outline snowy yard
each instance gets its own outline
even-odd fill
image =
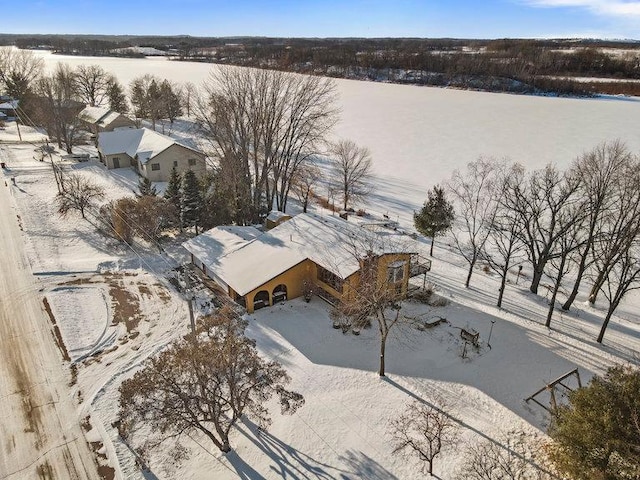
[[[97,232],[94,225],[75,214],[60,219],[55,204],[56,186],[49,163],[34,160],[34,144],[0,145],[10,167],[2,176],[13,196],[33,272],[38,277],[71,358],[77,361],[77,376],[70,390],[78,401],[78,419],[90,416],[90,440],[100,442],[117,479],[168,478],[196,479],[317,478],[423,479],[418,463],[392,455],[387,424],[412,400],[430,403],[438,396],[448,401],[461,432],[461,446],[436,459],[435,470],[441,478],[451,479],[460,465],[465,445],[486,438],[499,442],[505,433],[522,430],[543,437],[549,416],[543,408],[523,400],[555,378],[577,367],[583,383],[615,363],[640,363],[640,297],[631,294],[612,321],[602,346],[594,342],[603,318],[602,306],[588,307],[580,296],[571,313],[555,312],[551,330],[542,326],[548,306],[544,295],[530,295],[526,278],[510,278],[503,310],[494,307],[499,281],[479,268],[469,289],[464,289],[465,264],[443,238],[436,245],[433,267],[427,278],[450,303],[444,308],[410,304],[403,309],[405,315],[446,318],[448,322],[426,330],[404,327],[390,338],[387,353],[387,379],[377,377],[378,336],[374,327],[354,336],[332,328],[327,305],[316,297],[308,305],[298,299],[249,315],[248,335],[255,339],[263,356],[281,361],[292,377],[292,387],[304,395],[307,404],[292,417],[281,417],[273,407],[273,426],[265,433],[246,420],[231,433],[232,453],[224,457],[204,438],[187,439],[192,455],[183,465],[175,465],[169,446],[150,453],[150,472],[143,476],[129,447],[122,442],[112,423],[117,420],[118,386],[146,359],[189,330],[186,301],[167,283],[167,273],[186,258],[177,246],[167,256],[139,243],[129,249]],[[372,148],[376,172],[374,192],[363,207],[400,218],[401,226],[411,228],[411,213],[422,203],[427,189],[479,155],[508,156],[532,169],[554,161],[560,168],[600,141],[620,138],[639,151],[640,112],[636,99],[569,99],[526,97],[339,80],[343,117],[336,134]],[[146,71],[179,81],[204,79],[212,65],[171,63],[163,59],[138,60],[47,56],[46,62],[99,63],[125,83]],[[77,163],[65,160],[65,169],[88,176],[107,190],[107,200],[133,195],[138,180],[130,169],[108,171],[98,162]],[[463,345],[459,329],[475,330],[481,335],[478,349]],[[15,132],[0,131],[0,140],[11,139]],[[36,132],[28,132],[34,142],[42,137]],[[187,136],[178,122],[175,133]]]

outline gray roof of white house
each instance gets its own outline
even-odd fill
[[[187,148],[203,156],[204,154],[175,140],[175,139],[146,128],[138,129],[118,129],[111,132],[102,132],[98,134],[98,149],[105,155],[112,155],[124,153],[132,158],[136,157],[141,164],[145,164],[151,159],[174,144]]]

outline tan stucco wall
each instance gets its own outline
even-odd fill
[[[147,162],[147,164],[139,166],[139,173],[153,182],[161,182],[168,181],[175,161],[177,162],[177,169],[178,173],[183,173],[189,170],[192,170],[199,176],[203,175],[206,170],[205,155],[184,147],[180,145],[174,144]],[[160,170],[152,170],[152,164],[160,164]],[[192,166],[189,165],[189,159],[196,159],[196,165]]]
[[[304,261],[281,274],[245,295],[246,307],[249,313],[253,313],[253,304],[255,296],[258,292],[265,290],[269,292],[269,304],[272,305],[272,297],[273,291],[278,285],[283,284],[287,286],[287,299],[291,299],[299,297],[303,295],[303,287],[305,279],[313,279],[311,275],[314,265],[309,259]]]
[[[272,296],[274,288],[281,284],[287,285],[287,299],[297,298],[303,295],[304,280],[309,280],[337,299],[348,299],[355,293],[360,279],[360,273],[355,273],[344,280],[343,291],[339,292],[317,279],[317,265],[310,260],[306,260],[286,271],[245,295],[246,308],[249,313],[253,312],[254,299],[257,293],[264,290],[269,291],[269,305],[272,305]],[[381,285],[387,283],[387,266],[396,261],[405,261],[403,280],[399,284],[401,288],[401,295],[406,295],[408,286],[410,254],[389,254],[379,257],[378,274],[378,281]],[[229,294],[232,299],[236,297],[235,292],[229,287]],[[389,288],[393,288],[393,284],[389,284]]]
[[[397,283],[401,284],[401,292],[403,296],[407,294],[409,276],[410,260],[411,255],[402,253],[403,254],[387,254],[380,257],[378,267],[378,280],[379,284],[387,283],[387,269],[390,264],[397,261],[405,261],[403,279]]]

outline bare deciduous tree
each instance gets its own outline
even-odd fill
[[[518,218],[510,209],[504,200],[505,192],[509,190],[509,185],[521,182],[524,172],[522,167],[516,165],[505,171],[505,176],[499,180],[500,187],[499,200],[497,210],[490,228],[490,233],[483,251],[483,257],[494,271],[499,275],[501,279],[497,301],[497,307],[501,309],[506,286],[508,273],[511,268],[519,265],[524,261],[523,254],[524,246],[519,237],[520,223]]]
[[[130,219],[135,216],[137,208],[137,203],[135,198],[129,197],[123,197],[114,202],[113,203],[109,211],[111,218],[111,225],[116,238],[121,241],[127,244],[131,244],[135,231],[134,225]]]
[[[62,177],[62,182],[63,188],[56,198],[59,213],[64,216],[68,214],[71,210],[78,210],[81,214],[82,218],[86,218],[85,213],[87,209],[95,205],[95,202],[104,197],[104,190],[84,176],[79,174],[70,174]]]
[[[197,87],[191,82],[187,82],[182,85],[181,92],[182,103],[185,109],[187,116],[191,116],[192,109],[196,101],[197,93]]]
[[[285,388],[290,379],[281,365],[274,361],[267,362],[258,354],[254,341],[243,335],[247,323],[226,307],[216,314],[203,319],[196,333],[175,342],[158,355],[149,359],[133,377],[123,382],[120,388],[120,407],[121,429],[124,435],[134,434],[139,423],[148,424],[155,433],[149,441],[159,442],[193,432],[201,432],[224,453],[231,450],[229,439],[231,429],[243,415],[255,419],[265,428],[270,422],[269,413],[264,404],[274,395],[278,397],[282,414],[293,413],[305,402],[302,396]]]
[[[609,270],[604,283],[601,289],[609,304],[605,318],[597,339],[597,343],[602,343],[608,325],[612,316],[619,306],[621,301],[629,291],[640,289],[640,223],[634,226],[634,235],[628,238],[628,244],[623,247],[614,261],[612,266]]]
[[[391,420],[389,430],[394,448],[393,453],[401,453],[408,457],[416,457],[422,462],[428,474],[433,474],[433,463],[435,458],[445,449],[452,446],[456,443],[458,431],[458,425],[447,411],[448,407],[442,400],[438,399],[432,404],[427,404],[417,401],[412,402],[400,416]]]
[[[465,172],[456,170],[447,186],[454,200],[462,225],[453,230],[455,243],[458,250],[469,265],[469,268],[464,287],[469,287],[473,271],[476,263],[480,259],[493,224],[502,192],[498,181],[499,166],[495,161],[480,158],[474,162],[469,163]]]
[[[152,195],[144,195],[138,198],[125,197],[114,202],[109,211],[111,216],[111,224],[118,239],[126,243],[130,243],[135,235],[160,247],[158,243],[164,230],[174,224],[178,213],[173,205],[167,200],[161,197]]]
[[[405,250],[402,245],[394,244],[388,239],[381,237],[374,233],[370,232],[359,236],[352,236],[349,245],[343,246],[360,266],[357,283],[344,282],[342,299],[332,313],[346,329],[358,329],[368,326],[373,321],[377,327],[379,335],[379,376],[384,377],[386,369],[386,346],[389,335],[392,331],[406,322],[405,317],[401,315],[401,298],[393,273],[394,268],[382,261],[386,254]],[[404,270],[406,266],[402,265],[400,269],[404,278]]]
[[[252,218],[237,218],[238,223],[254,222],[260,210],[275,207],[285,212],[293,180],[298,168],[321,150],[325,136],[336,120],[334,84],[332,80],[319,77],[297,75],[267,70],[243,69],[220,69],[213,72],[204,86],[204,96],[198,100],[197,118],[208,136],[220,164],[220,174],[231,191],[232,211],[249,214]],[[251,205],[250,209],[239,208],[242,203]]]
[[[90,106],[104,106],[108,101],[108,95],[111,84],[115,80],[113,76],[98,65],[79,65],[74,72],[74,77],[77,87],[78,100]]]
[[[315,188],[322,176],[321,170],[314,164],[309,162],[300,166],[292,182],[292,190],[302,205],[304,213],[307,213],[310,198]]]
[[[577,253],[587,240],[584,230],[584,223],[587,217],[583,198],[578,201],[575,197],[566,202],[558,215],[557,221],[560,234],[556,241],[547,264],[548,276],[553,279],[548,311],[545,326],[550,329],[553,314],[558,293],[561,287],[563,278],[569,271],[576,258]],[[580,178],[573,181],[579,182]]]
[[[32,92],[34,83],[39,79],[43,72],[44,62],[41,58],[36,57],[32,51],[16,49],[12,47],[0,47],[0,86],[4,91],[8,95],[23,102]]]
[[[578,294],[580,286],[586,271],[591,265],[593,260],[592,253],[594,242],[598,241],[600,232],[598,227],[602,225],[602,217],[611,214],[620,184],[624,182],[624,177],[630,170],[633,163],[632,157],[623,143],[619,141],[602,144],[578,158],[571,168],[574,175],[582,179],[580,187],[580,193],[585,201],[584,209],[587,215],[585,232],[586,236],[585,241],[579,250],[579,258],[573,288],[562,307],[563,310],[569,310]]]
[[[557,250],[554,250],[557,241],[565,232],[564,228],[572,228],[568,223],[561,226],[558,220],[561,212],[566,204],[572,202],[578,193],[579,182],[573,181],[574,177],[568,177],[558,171],[555,167],[549,165],[545,168],[532,173],[521,183],[513,183],[504,196],[504,200],[518,219],[521,227],[519,233],[527,251],[528,256],[533,268],[533,275],[530,289],[531,293],[537,293],[547,263],[557,255]]]
[[[73,147],[76,143],[79,130],[79,120],[77,115],[84,105],[78,99],[77,87],[72,69],[66,64],[58,63],[52,75],[39,78],[36,87],[36,91],[39,97],[36,119],[46,127],[49,136],[57,138],[58,148],[63,148],[71,155]]]
[[[370,180],[372,167],[372,161],[370,151],[365,147],[361,147],[351,140],[341,140],[331,147],[331,162],[333,171],[336,178],[337,185],[337,189],[340,193],[343,205],[343,209],[346,210],[352,201],[365,196],[370,192],[371,188]]]
[[[460,470],[456,476],[456,480],[550,480],[554,477],[549,472],[546,459],[542,458],[540,442],[528,440],[530,435],[523,432],[515,432],[504,436],[499,443],[488,440],[469,445],[465,453],[465,459]]]
[[[617,183],[616,192],[610,210],[606,215],[602,215],[597,226],[598,236],[592,245],[591,250],[594,274],[593,284],[589,294],[589,303],[594,304],[598,295],[605,283],[607,277],[622,253],[633,243],[633,237],[640,222],[640,173],[638,160],[633,160],[629,165],[621,179]]]

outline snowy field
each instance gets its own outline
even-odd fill
[[[550,330],[543,326],[547,305],[544,295],[530,295],[525,279],[508,284],[503,310],[494,307],[499,280],[478,269],[468,290],[463,287],[465,264],[443,241],[436,244],[433,267],[427,278],[450,303],[437,309],[407,304],[405,314],[445,317],[449,322],[424,332],[406,327],[388,340],[386,381],[377,377],[377,343],[375,329],[364,330],[360,336],[346,335],[332,328],[325,304],[315,297],[309,304],[296,300],[251,314],[248,332],[264,356],[280,360],[292,376],[292,387],[304,395],[307,403],[292,417],[281,417],[273,407],[273,426],[261,433],[249,421],[239,425],[230,438],[235,451],[225,457],[201,436],[186,440],[193,455],[181,466],[174,465],[168,448],[150,453],[150,471],[142,474],[129,447],[122,442],[112,424],[117,418],[118,387],[142,361],[188,330],[187,304],[166,282],[166,274],[184,257],[161,255],[141,243],[127,249],[97,232],[94,226],[73,213],[64,220],[57,215],[54,201],[56,187],[49,164],[33,159],[35,144],[0,145],[0,153],[11,169],[2,173],[15,201],[32,269],[39,278],[71,357],[77,360],[77,378],[70,390],[78,401],[78,420],[90,417],[88,437],[98,443],[117,479],[356,479],[425,479],[418,463],[392,455],[387,433],[388,421],[411,401],[432,402],[437,395],[448,401],[460,430],[461,444],[435,460],[435,471],[441,479],[452,479],[461,463],[464,446],[486,438],[502,444],[502,435],[519,430],[542,437],[549,419],[545,410],[523,400],[551,380],[577,367],[584,382],[616,362],[640,364],[640,300],[633,296],[612,320],[603,345],[594,342],[603,317],[601,306],[589,307],[579,301],[571,314],[556,312]],[[605,139],[620,138],[640,152],[640,104],[634,99],[585,100],[514,96],[339,80],[342,120],[335,133],[372,148],[377,175],[375,193],[365,207],[399,216],[406,224],[430,187],[479,155],[508,156],[533,169],[553,161],[564,167],[577,155]],[[175,63],[162,59],[137,60],[102,58],[58,57],[41,52],[50,68],[59,58],[72,63],[99,63],[126,83],[142,73],[152,73],[178,81],[204,79],[212,65]],[[128,168],[109,172],[96,161],[84,163],[65,162],[66,169],[88,176],[106,188],[108,200],[131,194],[138,181]],[[463,356],[459,328],[472,328],[480,332],[480,345]],[[11,140],[11,134],[0,132],[0,140]]]
[[[430,187],[449,178],[452,172],[481,156],[510,159],[535,170],[551,162],[565,168],[577,156],[603,141],[622,139],[633,151],[640,152],[640,99],[631,97],[610,97],[595,99],[555,98],[466,91],[337,79],[336,83],[342,119],[334,131],[335,137],[348,138],[370,149],[373,155],[376,178],[375,194],[368,201],[369,208],[407,221],[411,220],[411,212],[422,204]],[[206,80],[213,69],[226,68],[210,64],[178,62],[162,58],[128,59],[118,58],[61,56],[42,51],[36,51],[44,60],[47,69],[52,70],[59,60],[75,67],[80,64],[98,64],[115,75],[126,86],[133,78],[148,73],[180,83],[189,82],[199,85]]]

